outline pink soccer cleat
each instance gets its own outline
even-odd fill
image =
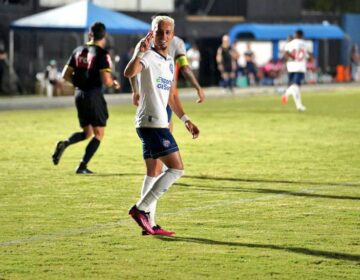
[[[152,235],[154,234],[154,230],[152,228],[149,223],[148,218],[145,212],[146,211],[139,210],[135,205],[129,210],[129,214],[146,233],[147,231],[147,234]]]
[[[281,97],[281,101],[283,104],[287,104],[288,100],[288,99],[286,95],[282,95]]]
[[[157,225],[153,227],[152,228],[154,232],[153,235],[163,235],[170,236],[175,234],[177,232],[169,231],[165,230],[160,227],[162,226]],[[149,233],[145,231],[144,232],[143,230],[142,235],[149,235]]]

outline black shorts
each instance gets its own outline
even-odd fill
[[[103,94],[100,88],[96,88],[88,91],[84,91],[77,89],[76,94],[75,100],[80,126],[83,127],[90,125],[94,127],[105,127],[107,120],[109,116],[106,102]]]

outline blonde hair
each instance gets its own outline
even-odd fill
[[[172,25],[172,31],[173,29],[174,31],[175,23],[174,19],[168,16],[156,16],[152,21],[152,30],[156,30],[154,29],[158,26],[159,22],[163,21],[168,22]]]

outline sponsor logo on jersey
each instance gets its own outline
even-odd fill
[[[86,50],[82,50],[81,52],[76,53],[75,58],[76,62],[76,66],[79,68],[83,68],[90,69],[93,63],[93,62],[95,55],[91,53]]]
[[[169,91],[171,86],[172,80],[169,80],[162,77],[158,77],[156,80],[156,87],[163,90]]]

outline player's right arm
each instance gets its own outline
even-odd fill
[[[189,64],[185,55],[181,55],[183,56],[178,57],[176,61],[179,63],[180,69],[180,70],[186,79],[191,82],[191,83],[197,91],[197,93],[199,98],[197,101],[197,103],[201,103],[205,100],[205,96],[204,91],[197,80],[193,72],[189,66]]]
[[[133,105],[137,106],[139,105],[140,93],[138,85],[138,81],[136,76],[129,78],[129,80],[132,90],[132,101]]]
[[[298,54],[298,52],[296,48],[294,48],[294,44],[290,42],[285,45],[285,59],[288,60],[297,60]]]
[[[186,49],[185,44],[183,40],[177,37],[178,38],[175,46],[176,50],[175,55],[176,62],[179,66],[181,72],[185,78],[187,80],[188,80],[197,91],[198,98],[197,103],[201,103],[205,100],[205,96],[204,91],[200,85],[189,65],[189,63],[186,54]]]
[[[293,50],[293,52],[286,51],[288,52],[285,52],[285,59],[287,60],[291,59],[289,60],[295,60],[296,56],[296,54]]]
[[[72,84],[73,84],[72,78],[74,70],[71,66],[67,65],[66,64],[62,72],[62,78],[66,81]]]
[[[222,49],[220,46],[217,51],[216,57],[217,67],[218,65],[218,70],[221,72],[223,72],[224,69],[222,63]]]
[[[136,48],[133,57],[127,65],[124,72],[124,76],[128,78],[131,78],[135,76],[142,71],[143,67],[140,61],[146,51],[150,48],[150,44],[153,36],[153,32],[149,32],[146,36],[146,37],[140,40],[139,44],[139,48]]]

